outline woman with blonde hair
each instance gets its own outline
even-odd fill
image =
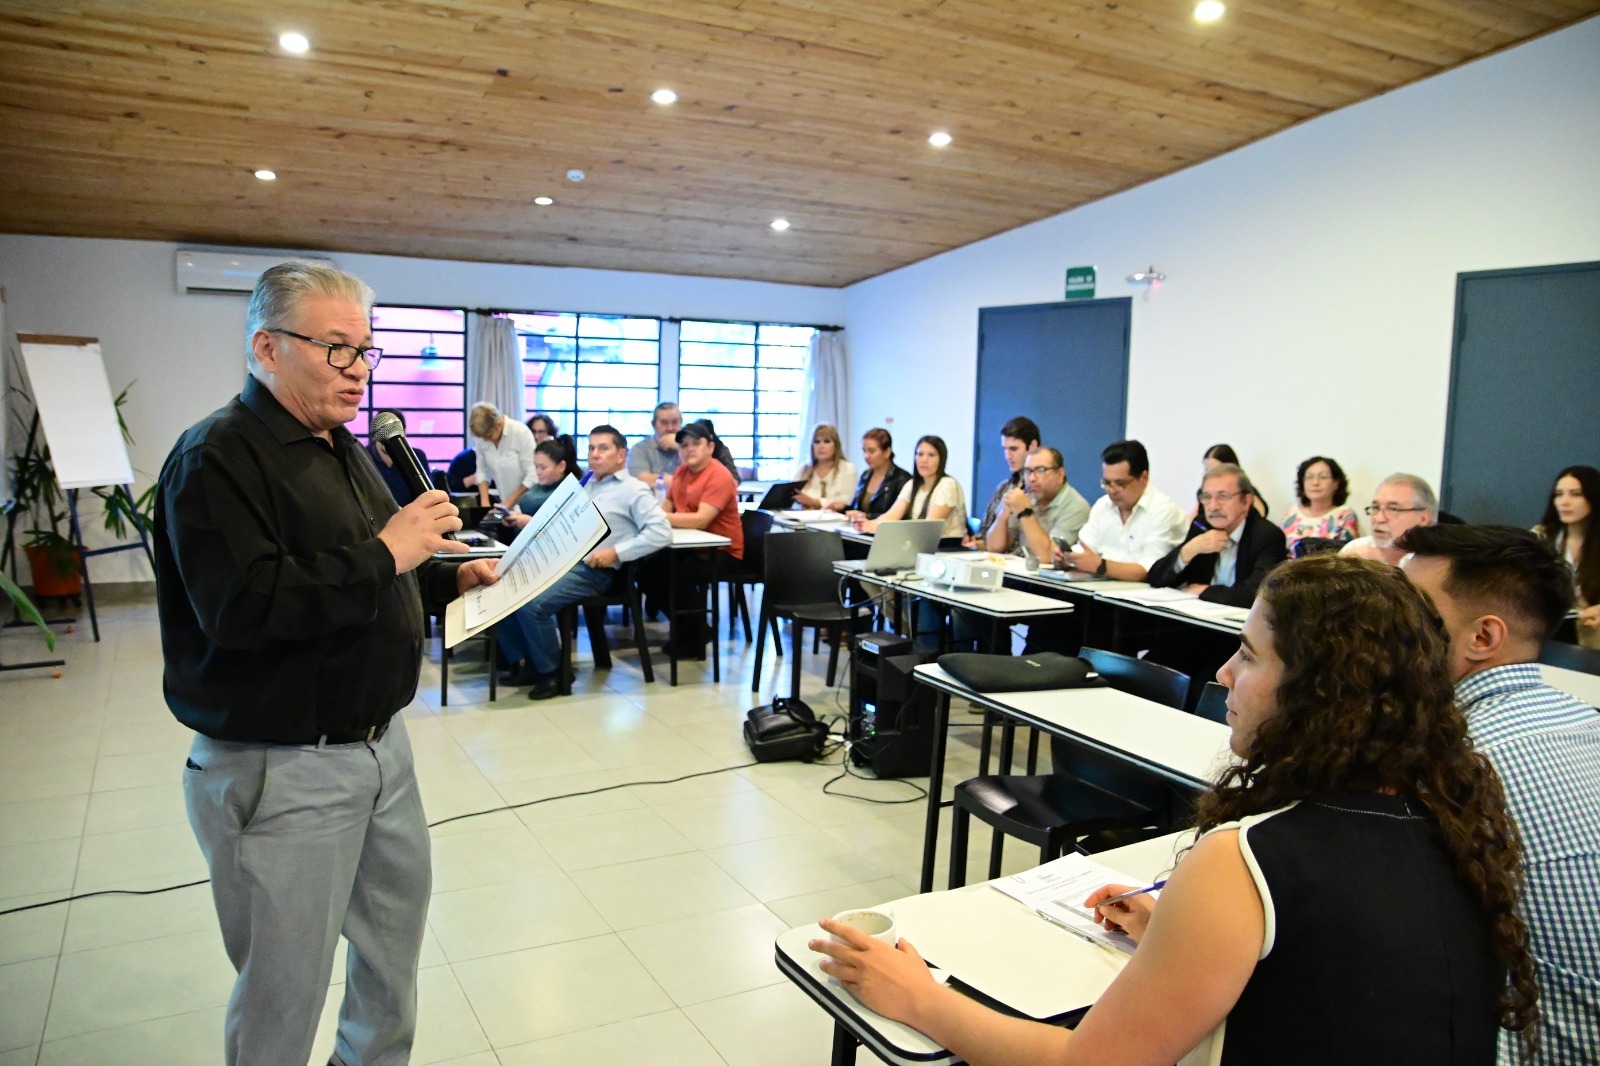
[[[818,424],[811,435],[810,461],[801,468],[795,480],[803,483],[794,500],[805,509],[823,508],[841,510],[854,493],[857,476],[856,468],[844,455],[842,440],[836,428],[828,424]]]
[[[499,493],[501,506],[508,510],[516,509],[519,498],[539,481],[535,461],[535,444],[533,432],[524,424],[502,414],[491,402],[479,402],[471,408],[468,423],[469,432],[476,440],[476,474],[466,479],[466,485],[477,485],[481,504],[488,506],[488,485],[492,483]]]

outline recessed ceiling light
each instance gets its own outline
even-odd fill
[[[1194,10],[1194,17],[1198,22],[1205,23],[1213,22],[1221,18],[1226,10],[1225,5],[1219,0],[1200,0]]]
[[[671,89],[666,88],[662,88],[652,92],[650,99],[660,105],[669,105],[675,103],[679,98],[677,93]]]
[[[952,137],[947,131],[935,131],[928,137],[928,141],[932,146],[942,148],[952,144]]]
[[[541,206],[547,206],[551,205],[555,202],[551,197],[545,196],[539,196],[534,199],[534,204]]]
[[[254,172],[254,176],[258,179],[262,181],[268,182],[276,180],[277,176],[274,171],[267,169],[259,169]]]
[[[774,230],[781,232],[789,229],[790,225],[789,221],[783,218],[773,219],[769,226]]]
[[[280,47],[287,52],[298,55],[304,54],[310,49],[310,43],[307,37],[297,32],[287,32],[280,35],[279,40]]]

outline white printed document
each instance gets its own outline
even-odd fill
[[[507,549],[498,564],[499,581],[492,585],[474,587],[447,606],[445,622],[445,643],[451,648],[500,620],[542,592],[581,561],[608,535],[609,529],[601,513],[574,477],[564,479]]]
[[[1068,926],[1109,946],[1131,953],[1135,943],[1124,934],[1107,931],[1100,926],[1092,910],[1083,906],[1083,901],[1095,890],[1106,884],[1124,884],[1138,889],[1146,883],[1078,854],[1070,854],[1023,873],[989,882],[993,888],[1020,901],[1037,912],[1046,921]]]
[[[1099,594],[1109,599],[1118,599],[1152,605],[1169,606],[1174,603],[1197,600],[1197,596],[1178,588],[1164,587],[1147,587],[1138,589],[1109,591]]]

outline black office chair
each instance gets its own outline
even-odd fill
[[[1226,687],[1216,682],[1206,682],[1194,712],[1197,716],[1222,724],[1227,724],[1226,715],[1227,711],[1226,702],[1228,691]]]
[[[494,626],[469,639],[483,639],[486,644],[486,658],[488,665],[489,691],[489,701],[494,702],[497,698],[498,664],[498,647]],[[440,700],[441,706],[448,706],[448,683],[453,649],[444,642],[443,637],[445,631],[444,614],[441,610],[437,615],[441,637],[441,654],[440,667],[441,681]],[[427,635],[431,640],[432,632],[432,615],[425,614]]]
[[[1084,646],[1078,653],[1109,686],[1169,707],[1183,710],[1191,681],[1187,675],[1167,667],[1131,656]]]
[[[1552,640],[1546,642],[1539,656],[1539,663],[1594,675],[1600,675],[1600,649],[1592,649],[1573,644]]]
[[[1099,849],[1087,839],[1102,834],[1121,833],[1115,843],[1128,843],[1159,833],[1161,819],[1156,812],[1167,803],[1164,786],[1113,757],[1090,748],[1073,745],[1057,756],[1058,763],[1051,774],[1020,776],[985,775],[960,782],[953,791],[952,838],[948,878],[951,889],[965,885],[970,821],[973,816],[998,831],[997,842],[1009,835],[1038,847],[1041,865],[1073,849],[1086,854]],[[999,847],[991,849],[989,878],[1000,876],[1001,855]]]
[[[1153,808],[1119,789],[1146,787],[1141,779],[1087,762],[1083,749],[1062,737],[1053,737],[1051,747],[1053,773],[978,777],[957,787],[957,821],[963,820],[962,810],[998,830],[991,847],[990,878],[1000,876],[1005,836],[1013,836],[1041,847],[1041,855],[1056,856],[1070,842],[1084,852],[1130,842],[1144,835],[1154,819]],[[1086,647],[1079,654],[1108,686],[1175,709],[1183,710],[1190,683],[1189,676],[1164,666],[1122,654]],[[1084,776],[1065,770],[1068,780],[1060,782],[1049,780],[1063,773],[1063,767],[1092,766],[1091,788],[1078,792]],[[1028,766],[1035,765],[1037,733],[1029,741]],[[1118,791],[1101,796],[1114,781]],[[1078,841],[1093,835],[1098,838],[1079,845]],[[952,878],[957,867],[952,859]]]
[[[845,608],[838,600],[839,579],[831,566],[844,558],[843,544],[838,534],[815,531],[771,535],[765,539],[764,584],[761,613],[756,635],[756,653],[751,690],[759,691],[767,630],[773,630],[775,650],[778,643],[776,621],[783,618],[791,622],[791,697],[799,697],[804,629],[822,627],[847,630],[851,639],[863,628],[865,620],[859,608]],[[836,682],[839,641],[831,645],[826,682],[831,688]]]
[[[744,555],[742,560],[726,559],[727,568],[717,574],[717,584],[727,584],[729,637],[734,636],[736,620],[742,620],[745,639],[748,643],[752,638],[751,619],[744,588],[764,583],[765,543],[773,524],[773,515],[757,510],[749,510],[740,515],[743,533]]]
[[[612,665],[610,643],[606,628],[606,618],[610,606],[624,607],[631,622],[635,647],[639,655],[644,678],[647,683],[654,683],[653,668],[641,599],[637,583],[636,562],[630,561],[621,564],[612,592],[606,595],[585,598],[562,609],[558,617],[558,628],[561,640],[559,678],[559,691],[564,695],[570,695],[574,676],[573,655],[577,626],[577,611],[581,607],[589,636],[596,669],[610,669]]]
[[[1337,553],[1349,541],[1326,538],[1307,537],[1297,541],[1291,555],[1296,559],[1320,553]]]

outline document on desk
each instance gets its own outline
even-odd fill
[[[1231,605],[1198,599],[1187,602],[1175,602],[1164,605],[1169,609],[1196,618],[1229,622],[1243,623],[1248,614],[1248,609]]]
[[[1195,595],[1176,588],[1141,588],[1129,590],[1112,590],[1098,594],[1106,599],[1117,599],[1152,605],[1168,606],[1185,601],[1192,601],[1198,599]]]
[[[1096,862],[1087,856],[1071,854],[1020,874],[990,882],[993,888],[1018,900],[1041,914],[1046,921],[1058,922],[1093,937],[1105,945],[1131,954],[1135,944],[1127,935],[1105,931],[1094,918],[1092,911],[1081,904],[1091,892],[1105,884],[1121,884],[1139,887],[1145,882]]]
[[[446,609],[445,642],[450,648],[492,625],[543,591],[585,558],[610,532],[601,513],[574,477],[564,479],[510,545],[498,563],[499,582],[474,588],[450,603]]]

